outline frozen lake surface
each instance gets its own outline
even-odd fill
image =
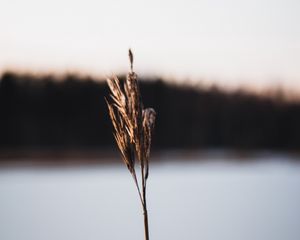
[[[151,240],[194,240],[300,240],[300,164],[290,161],[284,155],[240,163],[220,158],[209,161],[180,163],[180,161],[175,162],[156,163],[152,164],[148,185],[148,199],[150,234]],[[97,166],[72,167],[4,168],[0,169],[0,240],[118,240],[122,239],[135,240],[143,240],[143,222],[140,204],[133,182],[126,168],[122,165],[95,165]]]

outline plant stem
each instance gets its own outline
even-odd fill
[[[147,205],[146,200],[146,187],[144,184],[143,189],[143,207],[144,223],[145,239],[145,240],[149,240],[149,234],[148,219]]]
[[[148,215],[146,206],[144,204],[143,208],[144,222],[145,238],[145,240],[149,240],[149,235],[148,220]]]
[[[145,177],[145,173],[143,163],[143,161],[141,165],[142,188],[143,208],[144,222],[145,240],[149,240],[149,235],[148,218],[147,206],[146,195],[146,183],[147,179]]]

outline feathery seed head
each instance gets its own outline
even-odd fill
[[[140,163],[142,169],[146,169],[145,180],[148,176],[148,170],[151,141],[151,137],[154,127],[156,114],[153,108],[144,109],[143,106],[136,73],[133,72],[133,55],[131,49],[129,49],[129,56],[131,71],[129,72],[122,88],[119,80],[116,76],[106,79],[111,92],[110,96],[111,98],[111,102],[107,102],[110,116],[114,129],[114,133],[115,139],[123,159],[130,172],[135,176],[135,172],[134,168],[135,162],[135,154]]]

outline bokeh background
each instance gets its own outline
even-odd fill
[[[148,192],[150,239],[220,239],[299,240],[300,202],[300,26],[300,2],[291,0],[261,1],[214,0],[210,1],[177,0],[151,1],[70,1],[2,0],[0,4],[0,228],[0,240],[73,239],[141,239],[143,235],[142,210],[130,175],[122,162],[112,135],[112,129],[104,98],[110,95],[105,79],[115,74],[123,81],[129,68],[128,47],[134,51],[134,70],[138,74],[144,105],[156,109],[157,119],[153,141]]]

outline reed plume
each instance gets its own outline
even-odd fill
[[[116,76],[106,79],[111,92],[110,96],[111,101],[106,100],[110,116],[114,129],[114,136],[124,162],[132,176],[139,195],[143,210],[144,220],[145,240],[149,240],[148,215],[147,209],[146,192],[147,181],[149,173],[149,162],[152,134],[155,123],[156,113],[154,109],[150,108],[144,109],[140,92],[137,75],[133,70],[133,60],[134,58],[131,50],[129,49],[130,70],[125,81],[121,84],[119,80]],[[138,176],[136,172],[136,161],[140,166],[141,174]]]

